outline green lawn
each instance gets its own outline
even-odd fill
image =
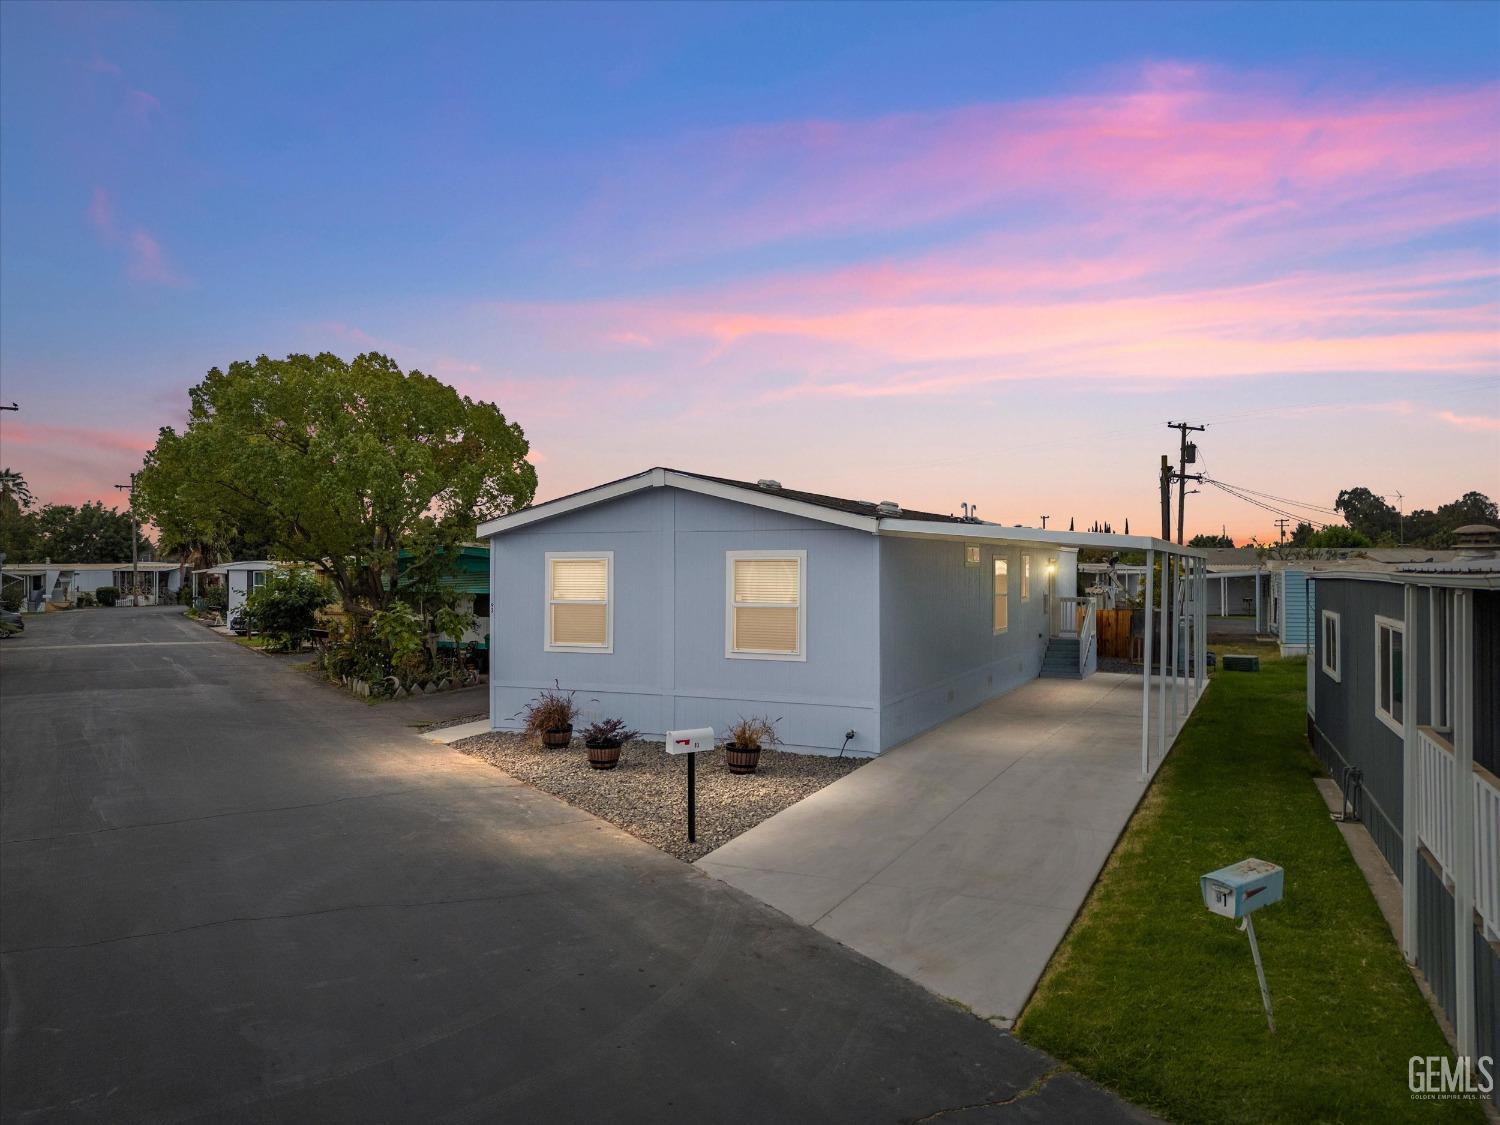
[[[1279,660],[1263,645],[1261,673],[1219,673],[1131,823],[1017,1025],[1018,1035],[1153,1112],[1180,1122],[1482,1121],[1477,1103],[1410,1101],[1406,1064],[1411,1055],[1448,1054],[1448,1046],[1402,960],[1397,946],[1311,779],[1322,771],[1305,745],[1304,660]],[[1286,869],[1285,900],[1256,913],[1256,927],[1273,1000],[1277,1032],[1266,1028],[1246,937],[1233,921],[1208,914],[1199,896],[1199,875],[1250,855],[1279,863]]]

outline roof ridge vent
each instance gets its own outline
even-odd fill
[[[881,500],[876,506],[877,514],[884,517],[894,517],[902,514],[902,510],[899,504],[891,500]]]
[[[767,478],[762,478],[756,481],[758,488],[768,491],[779,491],[782,487],[780,482],[776,480]]]

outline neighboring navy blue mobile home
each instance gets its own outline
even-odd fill
[[[1409,959],[1421,969],[1456,1030],[1460,1053],[1495,1056],[1500,1045],[1500,561],[1484,557],[1434,564],[1412,564],[1387,574],[1364,571],[1316,573],[1311,585],[1308,684],[1309,735],[1314,749],[1353,801],[1357,814],[1404,887],[1403,945]]]

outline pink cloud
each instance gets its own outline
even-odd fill
[[[154,116],[161,112],[161,102],[156,96],[144,90],[131,89],[126,92],[124,102],[124,112],[127,118],[140,127],[149,124]]]
[[[104,246],[124,252],[126,276],[135,281],[172,287],[183,286],[187,282],[170,263],[157,238],[143,226],[135,225],[127,232],[122,231],[113,197],[107,189],[95,185],[85,215]]]
[[[127,275],[136,280],[171,286],[182,285],[182,279],[169,265],[157,240],[148,231],[137,227],[131,234],[128,241],[129,251]]]
[[[90,203],[86,213],[89,222],[104,239],[111,240],[115,237],[116,231],[113,200],[109,192],[101,186],[95,186],[92,190]]]
[[[858,120],[787,121],[705,132],[622,154],[611,166],[611,187],[596,198],[588,220],[634,230],[648,256],[656,246],[675,256],[803,237],[910,227],[1025,203],[1078,207],[1104,203],[1183,214],[1183,208],[1275,216],[1387,199],[1393,191],[1420,188],[1437,178],[1492,215],[1497,207],[1488,172],[1500,152],[1500,85],[1366,97],[1303,95],[1260,79],[1176,64],[1157,64],[1119,90]]]
[[[1471,432],[1500,432],[1500,417],[1477,415],[1460,415],[1445,409],[1432,415],[1439,420],[1458,429]]]

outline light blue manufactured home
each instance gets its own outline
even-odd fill
[[[1079,676],[1093,671],[1092,615],[1076,595],[1077,549],[1103,537],[1017,528],[786,489],[774,481],[742,482],[659,468],[490,521],[479,532],[491,544],[491,726],[516,730],[520,709],[544,687],[575,689],[587,718],[617,715],[648,734],[709,725],[720,732],[737,717],[763,714],[774,719],[789,749],[876,754],[1049,670]]]

